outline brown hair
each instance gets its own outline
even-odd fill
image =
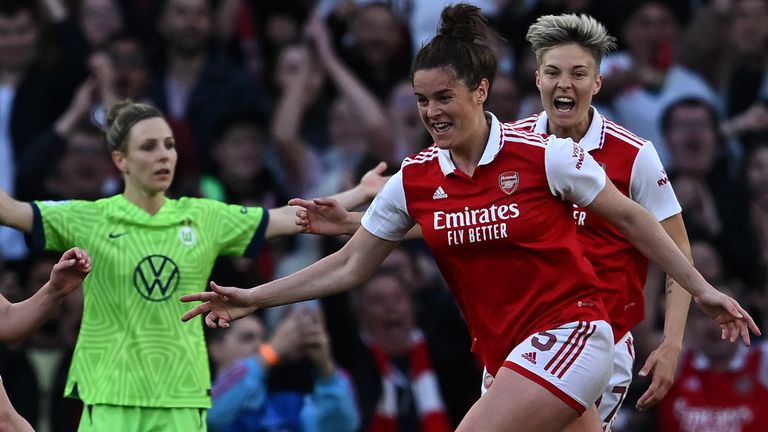
[[[145,119],[158,117],[163,118],[162,112],[154,106],[143,103],[135,103],[130,100],[126,100],[117,103],[110,108],[107,114],[105,125],[105,138],[110,151],[127,151],[128,136],[134,125],[140,121]]]
[[[477,89],[482,79],[488,79],[490,88],[493,83],[497,69],[497,60],[492,50],[484,42],[489,36],[495,34],[488,28],[486,19],[481,13],[480,8],[462,3],[444,7],[441,16],[441,22],[436,35],[427,44],[422,46],[417,53],[411,68],[411,81],[416,71],[444,67],[450,67],[456,73],[456,78],[462,81],[471,90]]]

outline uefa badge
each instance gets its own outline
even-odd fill
[[[197,241],[196,234],[192,227],[185,225],[180,228],[179,233],[179,238],[181,243],[186,246],[191,247],[195,245]]]
[[[508,171],[500,174],[499,177],[499,186],[502,191],[510,196],[517,189],[519,182],[519,176],[518,172],[514,171]]]

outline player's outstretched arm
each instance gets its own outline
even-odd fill
[[[368,202],[377,194],[388,178],[382,175],[386,168],[386,163],[380,162],[377,166],[367,172],[356,186],[350,189],[331,196],[327,199],[335,200],[342,209],[354,209]],[[306,231],[296,223],[295,215],[302,209],[298,205],[292,205],[289,201],[289,205],[273,209],[269,209],[269,223],[265,232],[265,237],[268,238],[285,235],[295,235]],[[353,229],[350,234],[354,233]]]
[[[693,266],[655,219],[641,206],[620,193],[609,180],[603,189],[587,208],[604,218],[623,234],[639,250],[658,265],[692,295],[697,304],[708,316],[719,324],[723,332],[723,338],[729,338],[733,343],[740,335],[745,345],[750,346],[749,333],[750,329],[756,336],[761,334],[751,316],[732,298],[720,292],[709,284]]]
[[[182,321],[187,321],[198,315],[205,315],[205,323],[210,327],[228,327],[230,322],[243,316],[258,308],[264,308],[328,296],[348,290],[367,280],[387,255],[397,246],[398,242],[383,240],[371,234],[364,229],[359,229],[343,248],[296,273],[260,286],[247,289],[231,287],[221,287],[212,282],[211,287],[213,291],[192,294],[180,297],[182,302],[203,301],[182,316]]]
[[[640,377],[652,374],[651,384],[644,394],[638,399],[636,406],[638,410],[643,411],[655,405],[663,399],[674,382],[683,342],[684,331],[691,299],[691,295],[673,279],[667,275],[666,291],[666,304],[663,339],[661,343],[648,357],[643,367],[639,372]],[[666,232],[689,261],[692,262],[691,249],[682,216],[679,213],[660,222]]]
[[[72,248],[64,253],[52,270],[50,280],[30,298],[18,303],[12,304],[3,298],[0,307],[0,340],[9,341],[18,341],[40,326],[60,303],[64,297],[79,287],[84,279],[91,270],[91,258],[86,252],[78,248]]]
[[[17,200],[8,195],[5,191],[0,189],[0,225],[12,227],[27,233],[31,232],[33,228],[33,213],[31,204]]]

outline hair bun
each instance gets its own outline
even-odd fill
[[[130,99],[126,99],[116,103],[111,106],[108,111],[106,117],[104,127],[105,131],[110,129],[121,112],[132,105],[134,104]]]
[[[487,19],[482,15],[480,7],[463,3],[460,3],[444,8],[441,15],[441,23],[436,34],[443,36],[468,42],[473,42],[482,41],[486,39],[485,31],[487,27]]]

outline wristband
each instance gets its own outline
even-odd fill
[[[279,363],[279,357],[275,350],[274,350],[272,346],[266,343],[262,343],[259,348],[259,352],[262,357],[269,366],[274,366]]]

